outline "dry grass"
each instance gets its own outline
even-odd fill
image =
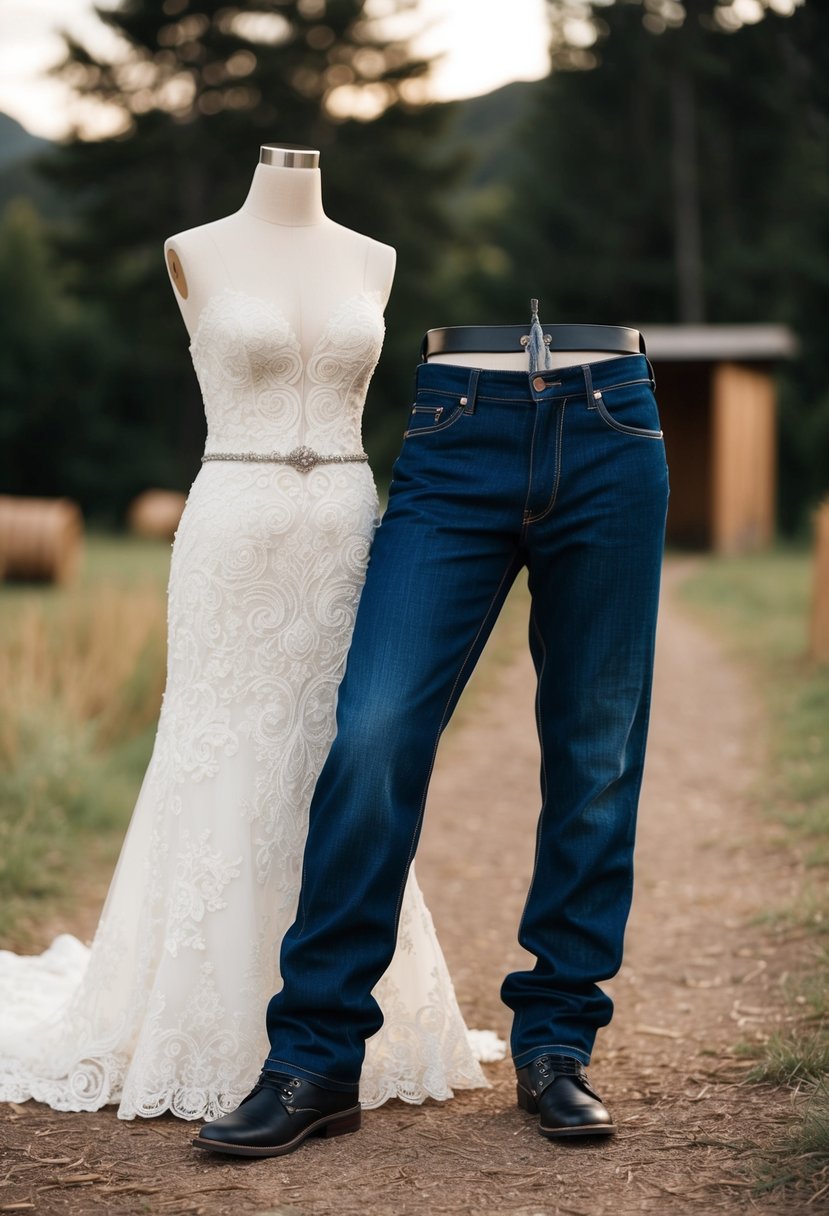
[[[133,801],[158,712],[164,677],[164,599],[157,579],[136,586],[98,577],[67,593],[11,592],[2,599],[0,658],[0,933],[9,934],[23,915],[29,924],[50,912],[55,901],[68,896],[96,858],[110,860],[120,840]],[[17,934],[11,944],[25,943],[26,934]]]
[[[98,747],[107,747],[147,726],[157,714],[163,678],[164,609],[156,588],[150,584],[134,591],[111,584],[73,595],[57,618],[42,602],[24,604],[0,649],[0,763],[5,767],[20,763],[25,749],[25,722],[34,720],[63,722],[69,729],[93,726]]]

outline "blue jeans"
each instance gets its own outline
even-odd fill
[[[338,732],[313,796],[298,914],[281,947],[282,990],[268,1003],[267,1024],[272,1047],[266,1065],[345,1092],[357,1088],[366,1038],[378,1030],[383,1018],[371,993],[394,953],[403,888],[417,845],[437,745],[518,571],[527,564],[531,594],[530,645],[537,674],[537,723],[541,746],[541,804],[534,871],[518,937],[536,960],[534,968],[507,975],[500,995],[514,1013],[511,1049],[517,1068],[550,1051],[589,1061],[596,1030],[610,1021],[613,1002],[597,985],[618,971],[632,891],[634,833],[648,725],[656,617],[668,492],[668,476],[650,365],[644,356],[632,355],[534,375],[423,363],[401,453],[394,467],[388,507],[375,539],[338,703]]]

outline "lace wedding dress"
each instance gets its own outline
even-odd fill
[[[0,954],[0,1099],[20,1102],[31,1097],[60,1110],[89,1110],[117,1102],[119,1117],[154,1116],[168,1110],[186,1119],[210,1119],[235,1108],[253,1084],[269,1047],[263,1023],[267,1000],[278,985],[279,942],[295,916],[309,801],[334,731],[335,704],[379,508],[371,471],[361,459],[361,408],[383,339],[382,301],[371,293],[358,294],[336,307],[307,361],[287,320],[263,300],[229,288],[210,298],[190,346],[209,421],[206,459],[191,489],[174,545],[169,586],[168,676],[155,747],[91,949],[63,936],[41,957]],[[429,915],[413,874],[407,887],[395,960],[376,990],[386,1023],[369,1044],[360,1100],[369,1108],[396,1096],[412,1102],[486,1084],[468,1037]]]

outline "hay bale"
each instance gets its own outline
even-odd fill
[[[131,531],[135,534],[143,537],[172,540],[179,523],[185,503],[185,495],[180,492],[152,489],[144,492],[136,497],[131,504],[128,513],[128,524]]]
[[[6,579],[66,583],[77,574],[83,544],[83,518],[78,505],[68,499],[44,499],[0,496],[0,569]]]

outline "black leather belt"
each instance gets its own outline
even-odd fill
[[[525,325],[497,325],[459,326],[430,329],[424,336],[421,347],[421,362],[436,354],[475,353],[519,353],[526,347],[529,327]],[[599,351],[623,354],[646,354],[645,340],[638,330],[622,326],[591,324],[559,324],[543,325],[545,340],[549,334],[548,349],[555,351]]]

